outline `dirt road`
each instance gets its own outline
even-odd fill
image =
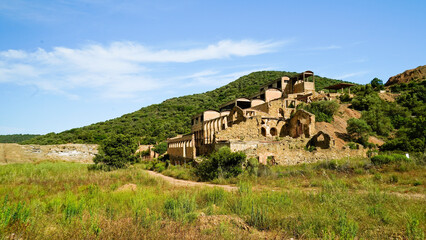
[[[145,171],[151,176],[152,176],[163,179],[171,184],[179,186],[196,187],[215,187],[222,188],[227,191],[234,191],[238,190],[238,187],[227,185],[221,185],[213,184],[202,182],[196,182],[185,180],[176,179],[168,176],[163,175],[159,173],[152,171]]]
[[[239,187],[228,185],[223,185],[213,184],[202,182],[197,182],[186,180],[176,179],[172,177],[166,176],[156,172],[147,170],[146,171],[149,175],[155,177],[160,178],[173,185],[179,186],[192,187],[215,187],[222,188],[227,191],[237,191]],[[426,200],[426,195],[419,193],[406,193],[390,192],[385,193],[387,194],[408,199],[413,199]],[[270,188],[266,186],[265,186],[255,188],[258,190],[264,189],[262,190],[269,190],[276,191],[280,189],[275,188]],[[301,191],[310,192],[316,192],[320,189],[314,189],[310,188],[308,189],[300,189]],[[364,190],[355,190],[354,193],[361,194],[369,194],[369,192]]]

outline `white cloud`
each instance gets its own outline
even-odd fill
[[[199,72],[189,76],[185,76],[185,78],[189,79],[191,81],[181,87],[184,87],[199,86],[199,85],[215,87],[219,87],[231,82],[231,81],[235,80],[240,77],[248,74],[252,72],[269,70],[271,69],[267,69],[263,68],[264,69],[253,69],[242,71],[233,72],[231,73],[219,74],[219,72],[210,70]]]
[[[94,90],[101,96],[107,98],[133,98],[140,92],[160,88],[165,82],[157,79],[155,70],[149,67],[153,64],[166,64],[194,62],[262,54],[274,51],[278,47],[285,43],[266,41],[260,42],[248,40],[237,41],[223,40],[203,48],[181,49],[164,49],[156,50],[134,42],[115,42],[107,46],[93,44],[78,48],[55,47],[50,51],[41,48],[31,52],[13,49],[0,52],[0,82],[10,82],[21,85],[31,85],[36,86],[42,90],[66,95],[73,98],[79,97],[69,92],[83,88]],[[208,80],[208,76],[216,74],[218,72],[199,72],[186,77],[189,79]],[[225,81],[224,76],[214,82]]]
[[[360,72],[356,72],[344,74],[339,76],[335,77],[335,79],[342,79],[342,80],[357,76],[361,76],[366,74],[370,72],[366,71],[358,71]]]

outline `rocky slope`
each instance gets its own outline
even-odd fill
[[[4,144],[0,144],[0,164],[34,162],[49,160],[52,161],[65,161],[85,163],[92,163],[92,160],[96,153],[98,153],[98,146],[94,144],[73,144],[51,145],[22,145],[10,143],[6,143]]]
[[[411,81],[417,81],[426,80],[426,65],[422,66],[420,66],[416,68],[404,71],[405,72],[401,73],[389,78],[390,79],[386,82],[385,86],[389,86],[395,84],[404,83],[408,83]]]

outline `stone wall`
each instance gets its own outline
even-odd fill
[[[0,144],[0,164],[15,163],[35,162],[47,160],[60,161],[78,162],[85,163],[92,163],[94,157],[98,152],[98,145],[92,144],[73,144],[51,145],[23,145],[8,143]]]
[[[260,163],[267,164],[268,157],[274,160],[276,164],[283,165],[293,165],[303,163],[311,163],[323,160],[341,159],[346,157],[365,156],[366,151],[363,149],[356,150],[346,149],[339,149],[333,148],[324,150],[320,149],[310,152],[304,149],[309,139],[303,138],[294,139],[289,137],[287,137],[279,141],[232,141],[220,143],[216,148],[219,148],[223,146],[228,146],[233,151],[244,151],[248,157],[258,158]]]
[[[304,110],[299,110],[290,118],[289,122],[283,130],[280,135],[281,136],[290,136],[296,138],[301,136],[306,137],[312,137],[315,133],[316,132],[315,125],[315,115],[312,114]]]

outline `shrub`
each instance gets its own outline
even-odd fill
[[[348,93],[343,93],[345,94],[342,94],[339,98],[341,102],[351,102],[352,98],[351,99]]]
[[[246,159],[246,155],[241,152],[231,152],[230,147],[222,147],[217,151],[211,154],[209,158],[201,162],[197,167],[195,172],[198,177],[203,180],[211,180],[220,177],[226,178],[238,176],[242,171],[242,164]]]
[[[167,142],[161,142],[161,143],[154,146],[153,151],[159,154],[159,155],[163,155],[162,154],[166,153],[168,145],[167,146]]]
[[[254,158],[251,158],[247,160],[246,167],[246,171],[250,174],[248,175],[257,176],[258,171],[259,163],[258,159]]]
[[[369,133],[371,132],[371,128],[370,127],[365,121],[361,119],[352,118],[347,121],[347,127],[346,129],[351,139],[352,140],[362,144],[366,144],[368,139]]]
[[[309,146],[305,146],[305,150],[311,152],[318,150],[315,148],[317,147],[310,145],[312,146],[307,147]]]
[[[96,165],[101,164],[106,165],[108,169],[113,168],[123,168],[138,161],[138,158],[134,154],[138,146],[137,142],[131,137],[121,134],[113,135],[109,137],[101,143],[99,149],[99,153],[95,156],[94,161]]]
[[[375,165],[379,165],[395,163],[404,162],[408,162],[412,161],[405,156],[400,154],[393,154],[391,155],[377,155],[371,158],[371,162]]]
[[[354,142],[350,142],[346,145],[350,148],[348,149],[354,149],[352,150],[359,149],[359,145]]]
[[[339,104],[335,101],[319,101],[317,102],[313,102],[308,105],[301,105],[300,109],[301,108],[302,108],[309,112],[313,113],[315,116],[315,120],[318,122],[332,122],[333,118],[333,116],[337,111],[339,107]]]

